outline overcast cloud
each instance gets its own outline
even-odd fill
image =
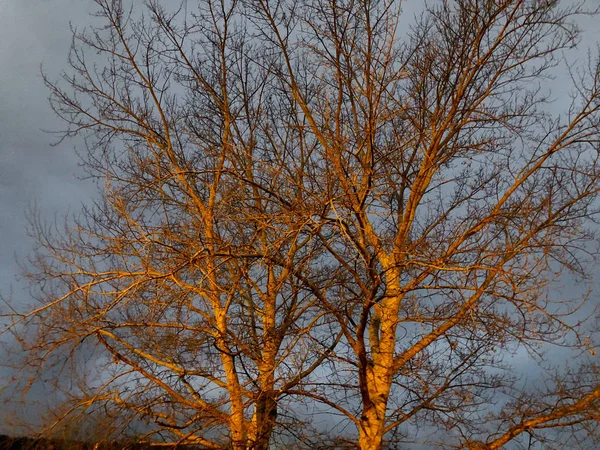
[[[91,10],[89,1],[84,0],[0,0],[0,259],[0,286],[5,287],[13,281],[16,269],[14,253],[25,254],[32,243],[26,236],[24,211],[35,202],[44,214],[51,216],[56,212],[64,212],[68,206],[78,205],[90,192],[75,176],[78,171],[73,141],[56,147],[48,145],[56,138],[41,130],[60,128],[60,123],[54,116],[47,102],[47,92],[40,74],[40,66],[55,79],[64,65],[70,43],[69,21],[76,23],[85,23]]]
[[[41,130],[59,129],[61,125],[52,112],[47,101],[48,94],[41,77],[40,66],[53,78],[57,77],[65,63],[71,40],[69,22],[84,24],[89,21],[89,12],[93,11],[92,1],[84,0],[0,0],[0,295],[7,295],[12,287],[14,300],[20,303],[27,303],[27,287],[15,280],[19,271],[14,256],[26,257],[33,243],[27,236],[25,211],[35,203],[44,217],[60,216],[70,209],[75,210],[93,194],[91,186],[78,180],[78,160],[73,149],[77,142],[71,141],[55,147],[48,145],[57,139]],[[3,400],[10,400],[0,408],[6,414],[10,414],[12,401],[4,391]],[[7,369],[0,369],[0,384],[12,375]],[[13,432],[0,422],[0,432]],[[25,416],[37,415],[37,410],[25,411]]]

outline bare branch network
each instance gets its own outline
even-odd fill
[[[26,386],[47,378],[63,391],[64,404],[49,415],[46,430],[62,430],[93,417],[102,417],[97,441],[135,432],[140,441],[214,449],[322,448],[374,450],[386,448],[594,448],[600,415],[597,295],[581,289],[571,295],[558,288],[570,275],[584,282],[594,269],[600,173],[600,72],[597,58],[567,66],[566,59],[579,42],[578,16],[592,14],[585,2],[541,0],[433,0],[417,15],[406,16],[402,2],[390,0],[208,0],[182,2],[98,0],[94,26],[75,31],[69,66],[60,80],[45,76],[54,112],[68,124],[61,137],[85,136],[84,167],[99,184],[100,199],[62,227],[50,226],[33,216],[31,230],[39,245],[26,270],[37,303],[24,313],[12,313],[11,329],[25,350]],[[570,96],[568,110],[556,112],[545,82],[566,66],[570,85],[554,96]],[[574,359],[566,365],[551,358],[557,348]]]

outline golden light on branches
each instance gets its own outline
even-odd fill
[[[592,311],[596,294],[569,301],[554,289],[567,272],[585,278],[593,267],[599,181],[600,73],[596,59],[570,68],[571,102],[567,110],[555,115],[544,83],[578,42],[577,17],[593,13],[584,3],[564,2],[465,0],[431,2],[406,30],[401,2],[388,0],[214,1],[185,2],[178,8],[152,0],[136,11],[118,0],[96,0],[102,26],[76,32],[68,69],[58,83],[46,76],[54,111],[69,125],[62,136],[86,135],[88,146],[84,167],[100,181],[102,198],[62,230],[52,230],[34,218],[32,230],[40,245],[28,272],[40,303],[27,314],[14,316],[13,330],[23,338],[28,364],[41,370],[88,345],[97,352],[98,378],[72,392],[70,413],[99,405],[122,425],[146,420],[144,439],[198,445],[204,448],[266,449],[280,440],[301,447],[379,449],[426,441],[439,448],[497,449],[505,445],[547,444],[558,429],[563,443],[587,445],[597,437],[599,388],[593,319],[584,320],[581,311]],[[541,370],[535,390],[509,367],[510,352],[525,348]],[[349,422],[355,429],[339,436],[317,427],[300,406],[328,411],[334,421]],[[573,367],[553,368],[543,354],[555,344],[579,355]]]

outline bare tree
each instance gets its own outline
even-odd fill
[[[575,18],[586,13],[584,3],[545,1],[441,1],[427,7],[401,40],[398,36],[401,11],[397,1],[251,2],[267,45],[285,61],[284,77],[308,124],[307,128],[320,151],[324,184],[317,188],[327,193],[317,235],[336,264],[341,284],[334,289],[318,289],[322,304],[335,316],[344,334],[343,346],[336,348],[338,387],[305,386],[303,393],[331,406],[357,425],[360,449],[379,449],[403,424],[411,434],[423,423],[445,431],[446,437],[438,446],[496,449],[528,432],[531,443],[548,439],[547,429],[567,426],[575,438],[589,435],[597,420],[600,390],[597,365],[592,358],[577,377],[565,367],[558,374],[544,363],[545,344],[570,347],[584,355],[594,353],[578,311],[588,297],[572,300],[552,291],[564,270],[585,276],[595,233],[587,227],[597,217],[600,74],[597,60],[591,58],[588,67],[571,67],[571,106],[561,115],[552,114],[551,99],[543,83],[579,40]],[[548,371],[547,386],[531,394],[506,363],[508,353],[524,349]]]
[[[70,125],[63,137],[84,134],[88,141],[85,167],[101,184],[102,199],[58,233],[33,220],[33,231],[40,244],[28,275],[38,288],[39,307],[14,318],[28,352],[28,363],[42,371],[54,354],[59,362],[86,347],[99,350],[94,366],[106,369],[74,391],[72,412],[100,406],[122,418],[152,421],[148,433],[172,442],[195,443],[208,448],[267,449],[277,428],[297,436],[298,446],[306,445],[288,418],[294,401],[317,402],[356,426],[356,436],[341,436],[337,442],[369,450],[405,442],[429,441],[441,448],[497,449],[510,442],[524,447],[554,439],[553,429],[574,444],[596,437],[600,395],[593,323],[584,319],[590,293],[571,299],[554,290],[566,272],[585,278],[592,260],[599,179],[600,73],[597,60],[569,68],[571,105],[561,115],[553,114],[551,97],[544,84],[579,40],[576,17],[587,13],[585,2],[462,0],[433,2],[406,28],[400,2],[389,0],[249,0],[184,2],[172,13],[157,0],[146,1],[144,13],[127,10],[120,0],[96,0],[102,25],[76,34],[63,84],[47,80],[55,112]],[[524,349],[540,371],[534,390],[510,366],[510,355]],[[555,345],[577,353],[579,367],[555,367],[545,355]],[[90,49],[99,53],[102,63],[88,61]],[[446,433],[445,440],[435,442],[435,431]]]
[[[93,378],[70,390],[68,406],[49,427],[53,429],[72,416],[103,408],[117,419],[120,427],[149,420],[147,439],[157,435],[173,443],[193,443],[208,448],[267,449],[286,392],[309,376],[341,337],[310,291],[290,274],[317,258],[322,249],[298,204],[310,204],[300,188],[312,182],[306,166],[311,149],[296,149],[298,127],[291,123],[286,131],[276,129],[271,116],[290,117],[285,90],[272,70],[279,62],[260,57],[239,20],[239,2],[204,2],[191,12],[179,10],[183,20],[177,21],[157,2],[147,2],[145,12],[137,15],[120,1],[98,0],[100,27],[74,32],[74,43],[62,84],[47,80],[55,112],[70,125],[62,137],[84,134],[90,147],[83,161],[89,174],[100,182],[102,198],[59,232],[32,217],[32,232],[40,246],[30,262],[35,269],[26,274],[37,287],[38,306],[26,314],[15,316],[15,326],[25,325],[22,340],[36,379],[50,365],[95,350]],[[93,62],[88,61],[90,50],[100,54]],[[62,374],[58,367],[51,377],[60,381]]]

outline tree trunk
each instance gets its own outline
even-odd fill
[[[276,360],[280,341],[277,337],[276,316],[276,309],[277,293],[279,289],[278,283],[272,267],[268,267],[267,294],[265,298],[264,311],[262,318],[264,332],[263,339],[262,361],[259,365],[259,379],[261,392],[255,403],[253,438],[252,450],[268,450],[271,436],[276,424],[277,412],[277,400],[274,395]]]
[[[359,429],[359,448],[362,450],[378,450],[382,448],[383,439],[386,420],[386,412],[391,383],[389,366],[379,365],[367,367],[367,385],[365,388],[368,392],[367,401],[363,406],[363,412],[361,418]]]
[[[399,281],[399,270],[393,266],[388,273],[388,284],[386,298],[373,307],[369,328],[369,341],[371,360],[365,355],[361,359],[368,362],[363,369],[364,375],[361,379],[361,391],[363,391],[363,411],[360,422],[359,431],[359,449],[364,450],[380,450],[382,446],[386,421],[386,413],[394,371],[394,361],[396,342],[396,331],[398,319],[398,312],[401,299]]]
[[[255,406],[256,410],[255,415],[255,431],[254,444],[252,447],[253,450],[268,450],[271,436],[274,429],[277,415],[277,403],[273,396],[265,392],[263,398],[258,399]]]
[[[385,413],[381,417],[377,412],[378,408],[374,406],[366,410],[364,408],[359,429],[359,435],[358,446],[360,450],[379,450],[382,448],[384,424],[385,422]]]
[[[230,430],[233,450],[247,450],[247,435],[246,424],[244,416],[244,400],[235,364],[234,358],[228,351],[226,341],[222,337],[217,340],[221,354],[221,359],[225,373],[228,385],[230,404]],[[224,313],[220,312],[217,316],[217,323],[221,336],[225,336],[227,329],[226,317]]]

